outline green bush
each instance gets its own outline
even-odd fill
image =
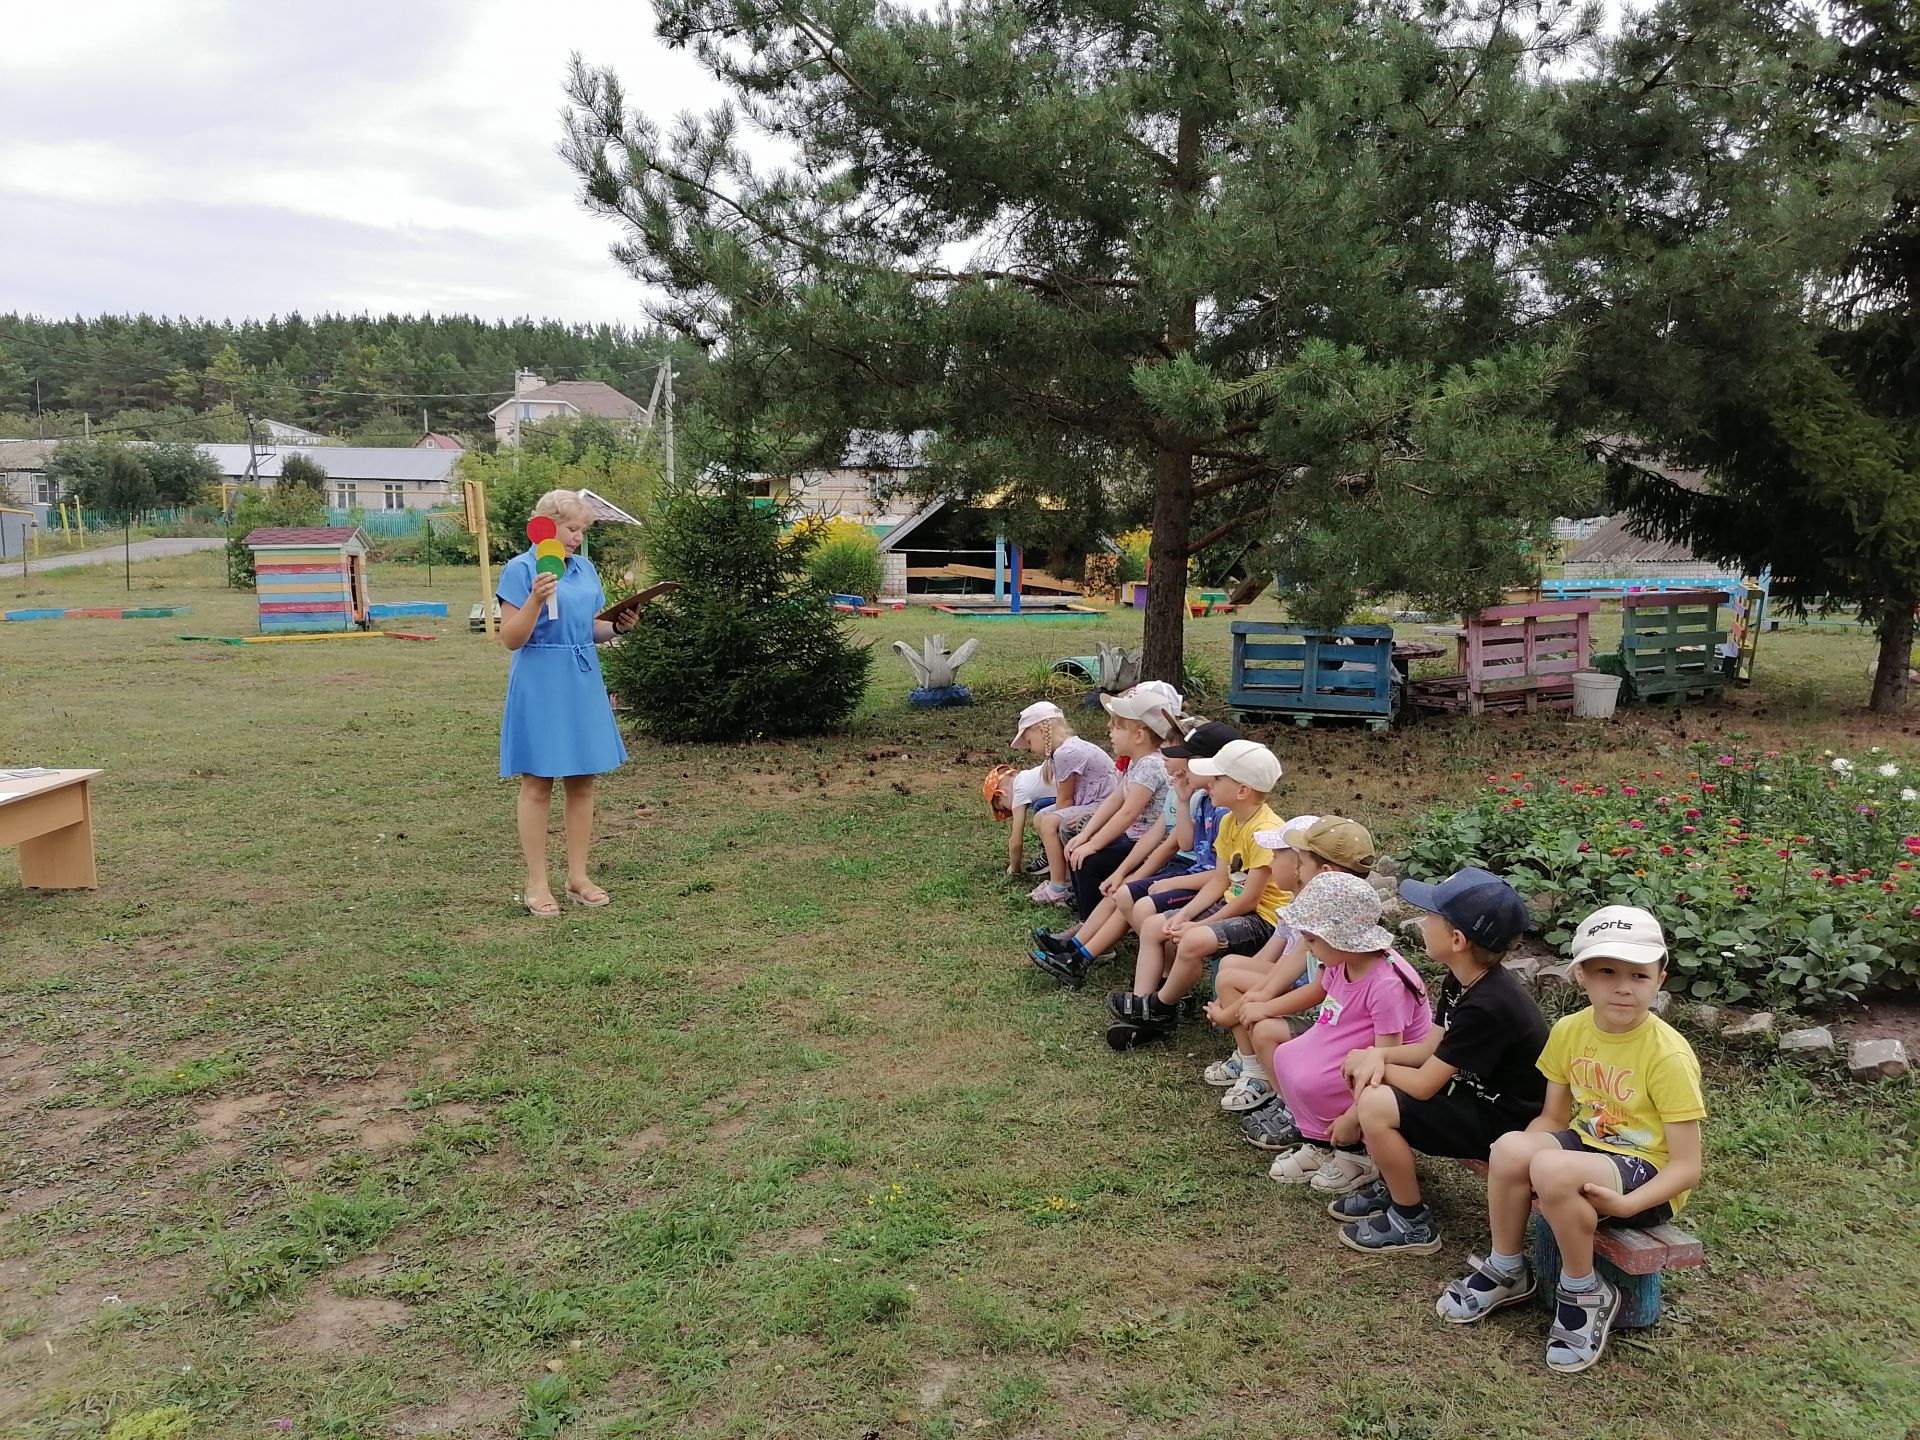
[[[716,496],[680,491],[656,504],[645,536],[651,573],[684,587],[643,608],[635,628],[606,654],[604,668],[609,688],[650,733],[674,739],[721,740],[818,733],[843,723],[858,705],[868,682],[872,653],[855,639],[806,578],[812,540],[805,532],[782,539],[782,517],[774,506],[757,506],[735,486]]]
[[[867,600],[874,600],[883,587],[884,573],[876,539],[846,537],[829,539],[814,549],[807,562],[807,572],[815,587],[830,593],[858,595]]]
[[[1573,776],[1491,775],[1484,793],[1469,806],[1429,813],[1405,857],[1407,871],[1418,878],[1436,878],[1475,864],[1503,872],[1530,900],[1549,944],[1563,945],[1580,919],[1605,903],[1639,905],[1658,916],[1671,942],[1670,988],[1704,999],[1789,1005],[1853,998],[1870,989],[1920,987],[1920,794],[1901,766],[1877,751],[1858,757],[1803,753],[1730,753],[1700,745],[1689,769],[1675,773],[1652,771],[1608,784]]]
[[[229,583],[239,588],[255,589],[256,579],[253,556],[245,542],[248,535],[257,528],[318,526],[326,524],[322,493],[304,485],[285,489],[248,490],[238,496],[231,513],[226,547]]]

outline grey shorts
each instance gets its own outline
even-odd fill
[[[1200,920],[1216,937],[1221,953],[1251,954],[1258,951],[1275,934],[1275,926],[1255,913],[1215,920],[1207,919],[1204,915]],[[1220,907],[1216,906],[1206,914],[1210,915]]]

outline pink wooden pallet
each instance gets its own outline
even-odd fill
[[[1459,675],[1415,682],[1414,701],[1420,707],[1481,714],[1491,709],[1531,713],[1540,709],[1572,707],[1572,675],[1589,668],[1591,616],[1602,604],[1597,598],[1495,606],[1469,617],[1457,640]]]

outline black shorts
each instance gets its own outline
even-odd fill
[[[1526,1121],[1509,1118],[1471,1094],[1450,1087],[1424,1100],[1396,1091],[1399,1110],[1399,1133],[1414,1151],[1432,1156],[1487,1161],[1494,1141],[1504,1133],[1525,1128]]]
[[[1630,1194],[1659,1174],[1656,1166],[1646,1159],[1601,1150],[1591,1145],[1574,1129],[1552,1132],[1552,1136],[1564,1151],[1601,1155],[1611,1161],[1619,1178],[1619,1193]],[[1665,1223],[1672,1218],[1673,1213],[1670,1202],[1662,1202],[1634,1215],[1622,1217],[1602,1216],[1601,1223],[1624,1228],[1651,1228]]]

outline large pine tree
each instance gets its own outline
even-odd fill
[[[1285,6],[1221,0],[972,0],[935,10],[871,0],[772,6],[753,0],[658,0],[661,36],[696,52],[734,94],[731,106],[666,126],[635,109],[614,72],[575,61],[566,147],[590,206],[623,224],[616,256],[664,298],[656,313],[722,358],[706,394],[742,423],[785,424],[833,446],[851,427],[933,431],[933,479],[953,493],[1044,494],[1096,514],[1101,499],[1131,479],[1150,487],[1153,573],[1183,575],[1189,555],[1227,539],[1277,545],[1280,566],[1314,590],[1316,615],[1331,619],[1361,590],[1387,587],[1464,605],[1521,574],[1520,545],[1563,505],[1580,469],[1571,446],[1533,416],[1569,358],[1543,338],[1538,288],[1508,203],[1515,187],[1555,166],[1539,71],[1592,29],[1591,11],[1563,3],[1438,5],[1411,0],[1298,0]],[[1182,664],[1181,587],[1155,584],[1146,623],[1146,673],[1177,680]],[[755,166],[751,128],[793,147],[792,168]]]
[[[1616,495],[1648,531],[1690,544],[1698,554],[1755,572],[1771,566],[1777,600],[1796,609],[1851,602],[1877,627],[1881,651],[1870,706],[1885,713],[1904,708],[1920,581],[1920,150],[1911,118],[1920,102],[1920,10],[1891,0],[1837,0],[1816,8],[1786,0],[1672,0],[1631,17],[1601,76],[1572,86],[1563,115],[1567,165],[1557,187],[1531,193],[1524,223],[1556,236],[1551,285],[1587,338],[1586,393],[1571,398],[1589,413],[1615,415],[1637,442],[1609,444]],[[1648,455],[1705,471],[1707,489],[1681,488]]]

